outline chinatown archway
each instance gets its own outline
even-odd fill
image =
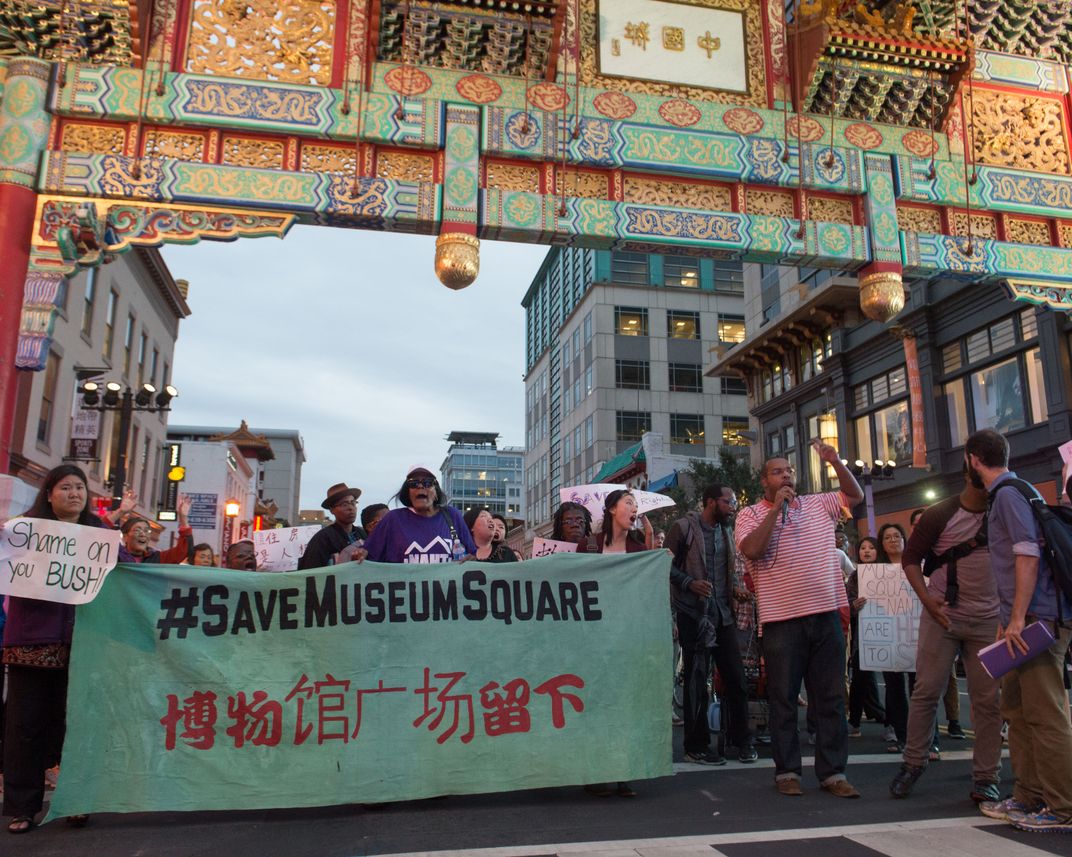
[[[859,272],[863,312],[885,322],[903,307],[903,278],[954,272],[979,282],[1005,282],[1013,298],[1072,310],[1072,162],[1069,117],[1070,10],[1003,1],[975,15],[972,2],[876,0],[531,0],[103,0],[97,3],[0,0],[0,459],[6,464],[17,369],[42,369],[64,277],[137,246],[284,235],[296,223],[437,235],[436,273],[452,289],[470,284],[478,274],[480,238],[681,253]]]

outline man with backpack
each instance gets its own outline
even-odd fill
[[[964,451],[972,484],[989,491],[988,535],[991,561],[1000,603],[999,640],[1004,640],[1011,654],[1028,652],[1022,633],[1028,624],[1041,620],[1054,632],[1054,644],[1002,677],[1000,710],[1009,724],[1009,746],[1015,781],[1013,796],[1002,801],[981,803],[980,810],[989,817],[1007,820],[1018,829],[1036,832],[1072,832],[1072,727],[1063,675],[1063,660],[1072,635],[1072,600],[1059,584],[1067,584],[1067,564],[1072,558],[1054,550],[1059,531],[1046,540],[1040,521],[1054,523],[1053,512],[1030,485],[1008,470],[1009,445],[1001,434],[987,428],[969,436]]]
[[[1001,721],[998,684],[985,670],[977,654],[994,640],[999,621],[999,604],[987,543],[987,491],[972,484],[965,466],[963,491],[923,510],[902,556],[903,572],[925,608],[920,619],[915,683],[910,702],[904,763],[889,786],[892,797],[905,799],[927,765],[938,703],[949,682],[952,667],[959,653],[965,666],[975,737],[971,798],[977,802],[1000,801]]]

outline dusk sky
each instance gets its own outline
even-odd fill
[[[162,251],[175,278],[189,279],[191,316],[182,322],[174,359],[174,383],[180,392],[168,421],[178,424],[237,426],[243,418],[253,427],[299,429],[304,439],[307,458],[301,481],[301,508],[318,508],[328,486],[340,481],[362,488],[361,505],[389,501],[411,465],[422,464],[437,472],[449,446],[444,439],[451,430],[499,431],[501,445],[524,445],[524,313],[519,303],[548,250],[544,247],[481,241],[479,278],[467,289],[455,293],[440,284],[434,273],[434,237],[295,226],[286,238],[241,239],[233,243],[204,242],[193,247],[168,246]]]

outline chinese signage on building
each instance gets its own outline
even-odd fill
[[[602,0],[599,4],[599,71],[605,75],[745,93],[748,89],[744,12],[656,0]]]

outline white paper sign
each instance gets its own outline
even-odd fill
[[[859,596],[868,599],[859,614],[859,650],[861,669],[874,671],[903,672],[915,671],[919,623],[923,607],[904,575],[899,564],[861,564],[858,568]]]
[[[599,0],[599,71],[605,75],[746,93],[748,88],[744,14],[740,11],[725,10],[660,0]]]
[[[604,501],[609,493],[623,489],[622,485],[603,483],[560,488],[560,502],[572,502],[584,506],[591,514],[593,532],[598,530],[602,524]],[[638,515],[644,515],[657,509],[675,505],[675,501],[669,496],[653,492],[629,489],[638,504]]]
[[[320,526],[313,525],[300,527],[271,529],[255,531],[253,535],[258,571],[291,571],[297,569],[299,560],[312,537],[321,530]]]
[[[533,559],[557,553],[576,552],[578,547],[576,543],[536,537],[533,542],[531,557]]]
[[[68,604],[83,604],[92,601],[100,589],[109,572],[117,563],[121,532],[111,529],[85,526],[44,519],[16,517],[9,520],[0,527],[0,593],[22,597]]]

